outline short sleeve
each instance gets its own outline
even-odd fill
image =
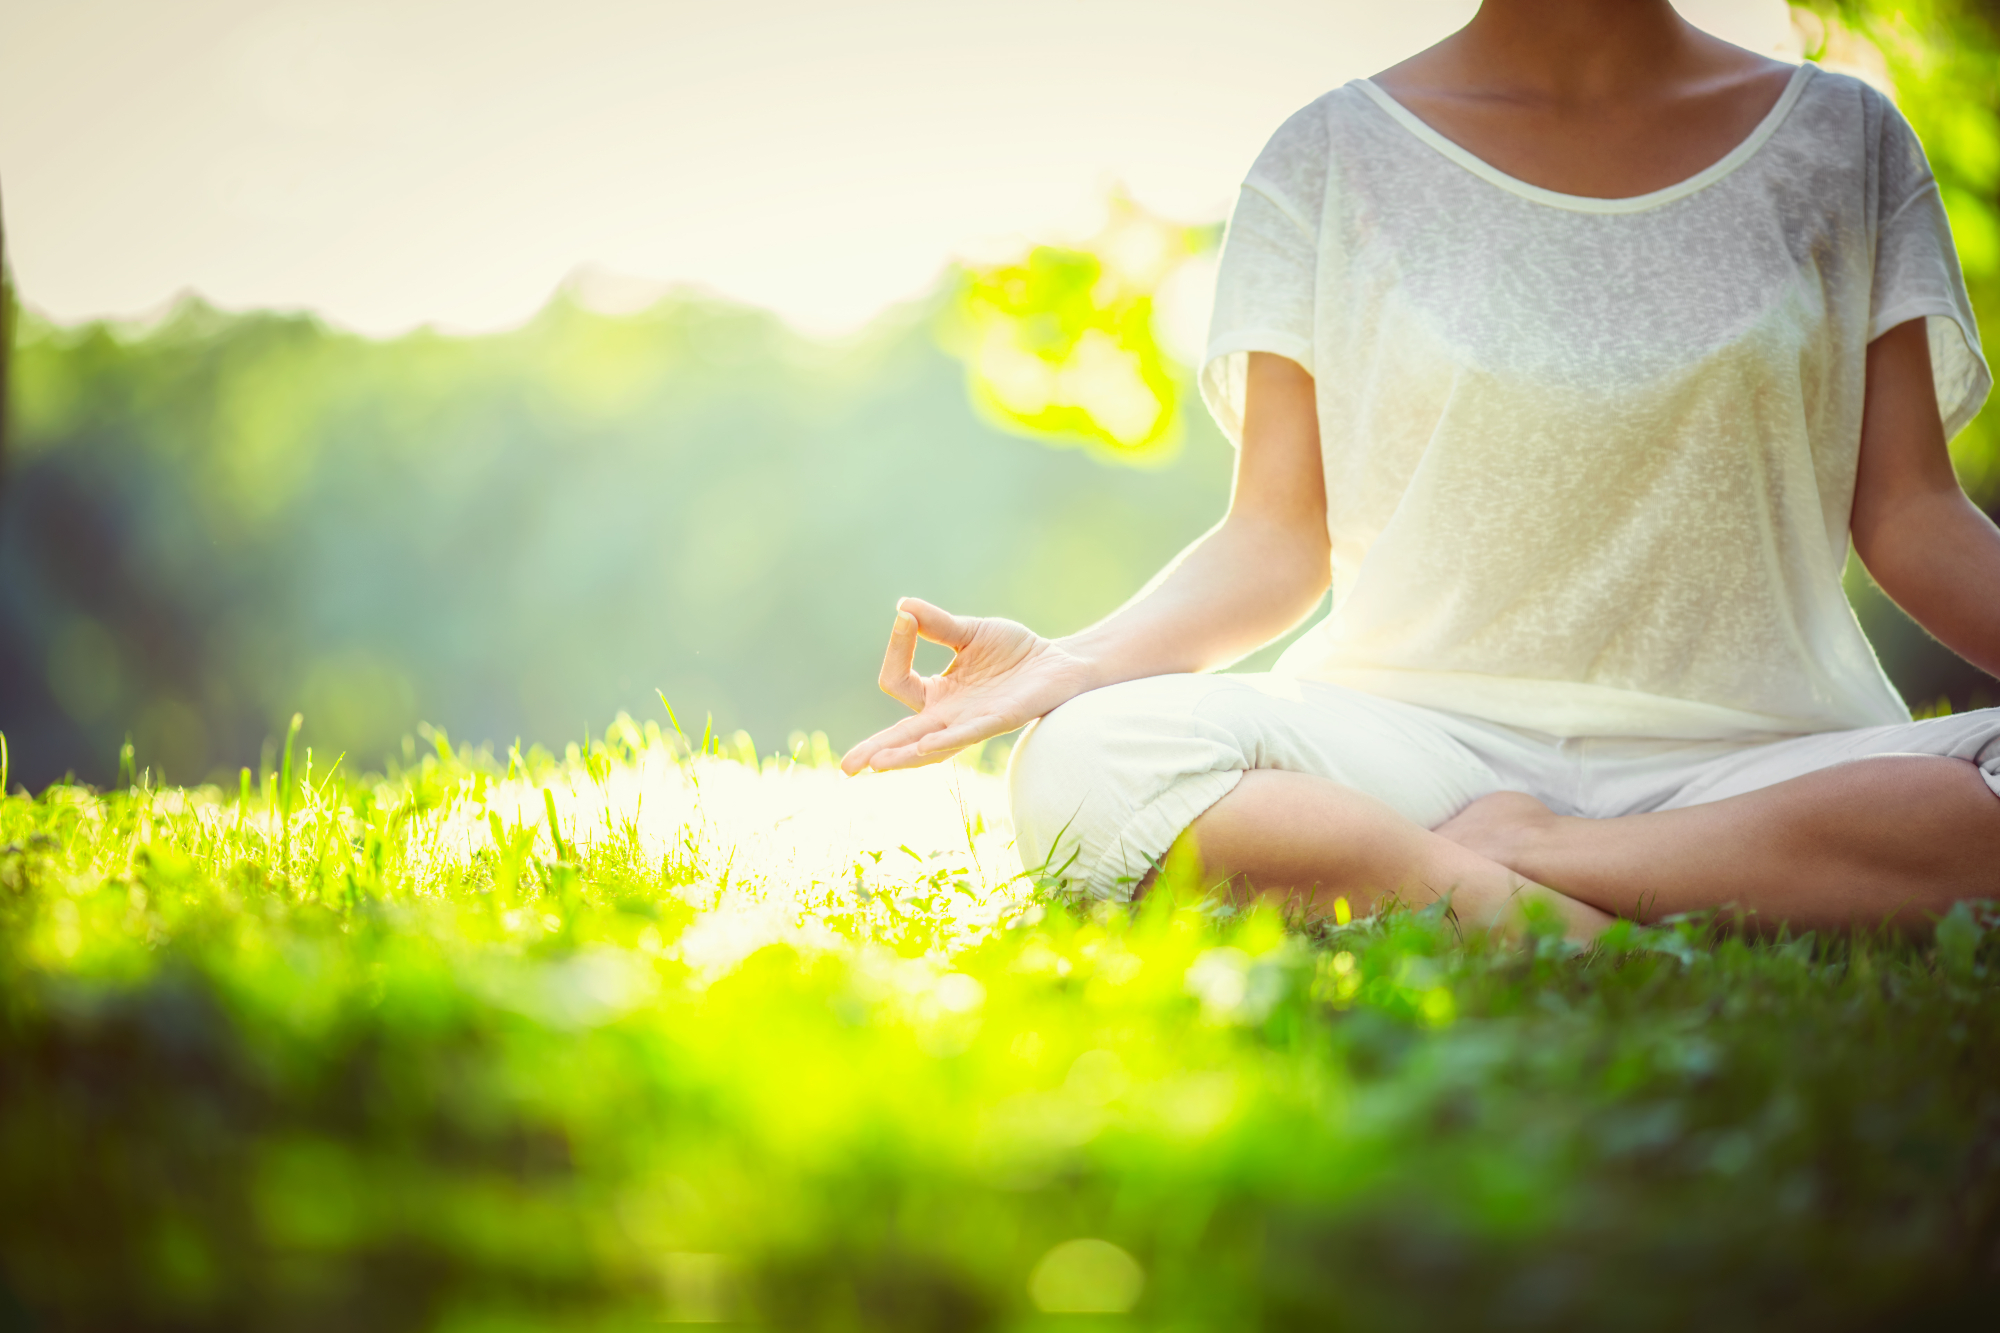
[[[1249,352],[1281,354],[1312,370],[1319,221],[1323,207],[1328,151],[1324,119],[1316,105],[1291,117],[1266,146],[1244,182],[1225,234],[1209,336],[1199,379],[1204,401],[1232,444],[1240,445]]]
[[[1978,414],[1992,383],[1940,193],[1917,137],[1899,111],[1882,98],[1882,126],[1876,141],[1877,219],[1868,341],[1911,319],[1926,318],[1936,392],[1947,439]]]

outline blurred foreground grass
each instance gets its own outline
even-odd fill
[[[0,805],[0,1327],[533,1330],[712,1322],[760,1328],[977,1330],[1466,1327],[1845,1328],[1972,1325],[2000,1292],[2000,936],[1990,910],[1959,908],[1929,941],[1791,939],[1756,945],[1693,921],[1615,931],[1587,953],[1547,936],[1518,947],[1459,940],[1436,912],[1309,927],[1155,900],[1136,913],[1076,912],[1015,873],[999,778],[963,765],[844,780],[816,737],[781,758],[623,722],[564,756],[456,752],[445,740],[392,776],[355,779],[307,760],[238,791],[53,787]]]

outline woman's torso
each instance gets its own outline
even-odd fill
[[[1334,613],[1288,652],[1282,669],[1558,734],[1721,735],[1868,725],[1907,717],[1856,625],[1840,588],[1857,459],[1873,266],[1879,100],[1857,83],[1802,67],[1755,131],[1720,161],[1681,183],[1632,199],[1561,196],[1514,180],[1449,142],[1369,82],[1350,83],[1306,109],[1321,132],[1297,135],[1301,163],[1269,149],[1248,184],[1317,219],[1311,341],[1333,550]]]

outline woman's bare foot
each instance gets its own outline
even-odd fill
[[[1433,831],[1440,836],[1531,879],[1536,877],[1526,864],[1532,860],[1528,845],[1532,836],[1551,827],[1559,817],[1532,796],[1516,791],[1499,791],[1477,799]]]
[[[1231,880],[1233,890],[1334,911],[1336,897],[1346,898],[1353,912],[1371,912],[1394,891],[1418,908],[1448,893],[1454,919],[1463,927],[1513,937],[1524,932],[1523,906],[1536,901],[1560,917],[1570,938],[1586,943],[1612,922],[1602,910],[1545,887],[1453,841],[1421,828],[1376,798],[1323,778],[1273,768],[1245,771],[1234,788],[1195,820],[1183,836],[1211,881]]]

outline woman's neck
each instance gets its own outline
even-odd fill
[[[1692,26],[1665,0],[1485,0],[1466,27],[1400,68],[1409,81],[1453,87],[1459,94],[1557,108],[1578,108],[1627,98],[1645,86],[1729,73],[1743,53]]]
[[[1451,37],[1373,78],[1375,84],[1444,136],[1509,176],[1556,192],[1602,198],[1637,197],[1690,177],[1741,143],[1781,98],[1792,68],[1731,45],[1686,23],[1665,0],[1486,0],[1470,23]]]

